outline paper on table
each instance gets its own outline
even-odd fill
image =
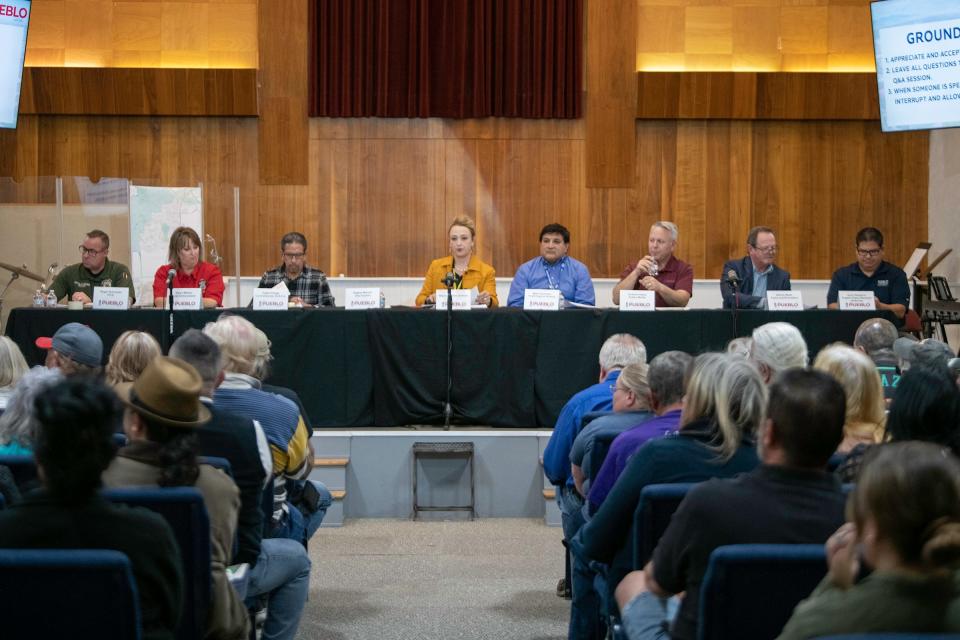
[[[278,290],[283,291],[289,298],[290,294],[289,290],[284,281],[281,281],[271,288],[274,290]]]

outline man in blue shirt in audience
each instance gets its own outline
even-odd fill
[[[540,234],[540,256],[521,265],[517,270],[512,281],[508,298],[508,307],[523,307],[525,289],[550,289],[559,290],[564,300],[587,305],[595,305],[595,294],[591,277],[585,265],[567,255],[570,239],[568,228],[556,223],[544,226]]]
[[[866,227],[857,232],[856,239],[857,262],[836,270],[833,274],[827,296],[828,308],[839,308],[839,291],[874,291],[876,309],[892,311],[902,323],[909,304],[910,292],[907,277],[903,270],[890,263],[883,260],[883,249],[884,241],[882,233],[874,227]]]

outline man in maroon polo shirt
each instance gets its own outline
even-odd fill
[[[628,265],[620,275],[621,280],[613,289],[612,295],[614,304],[620,304],[620,291],[647,289],[655,292],[656,307],[686,307],[692,294],[693,276],[692,266],[678,259],[673,255],[678,239],[678,228],[674,223],[666,221],[658,221],[651,226],[648,241],[648,254],[639,260]]]

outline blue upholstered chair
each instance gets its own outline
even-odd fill
[[[640,499],[634,514],[633,527],[634,537],[632,542],[633,550],[633,568],[642,569],[650,559],[655,548],[670,522],[672,516],[688,492],[696,483],[677,483],[648,485],[642,489]]]
[[[826,573],[827,568],[823,544],[748,544],[719,547],[712,553],[701,589],[698,634],[699,640],[717,640],[733,638],[740,640],[768,640],[777,636],[790,617],[796,605],[810,594]]]
[[[171,526],[181,554],[185,582],[183,614],[177,632],[177,640],[203,639],[211,594],[211,549],[209,517],[201,494],[195,487],[155,488],[136,487],[104,490],[103,495],[108,501],[143,507],[160,514]]]
[[[91,638],[140,639],[140,613],[136,587],[129,560],[125,554],[112,550],[0,549],[0,629],[4,638]]]

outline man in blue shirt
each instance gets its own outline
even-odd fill
[[[595,295],[592,280],[586,265],[568,256],[570,236],[568,229],[557,223],[545,225],[540,234],[540,256],[523,264],[517,269],[512,282],[508,298],[508,307],[523,307],[525,289],[558,289],[566,301],[595,306]]]
[[[728,261],[724,264],[720,282],[724,309],[734,308],[765,309],[767,305],[766,298],[766,291],[791,290],[790,273],[774,265],[778,249],[775,235],[771,227],[757,226],[750,230],[747,240],[748,256],[741,259]],[[739,283],[735,288],[729,276],[731,272],[735,273]]]
[[[903,270],[883,260],[883,234],[875,227],[867,227],[860,230],[856,236],[857,261],[834,272],[827,296],[827,303],[830,308],[838,308],[838,291],[873,291],[875,296],[876,309],[892,311],[902,323],[910,300],[910,292],[906,276]]]

